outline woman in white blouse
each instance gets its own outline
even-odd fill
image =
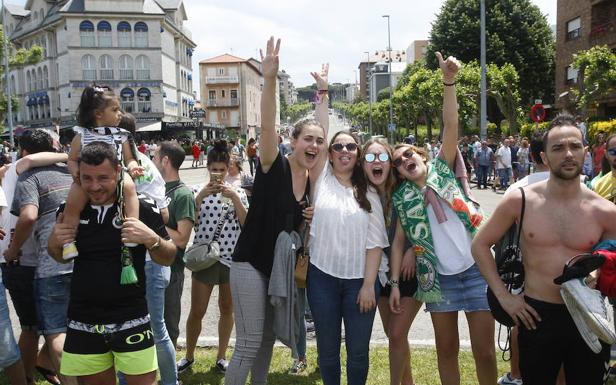
[[[311,179],[316,177],[314,196],[314,215],[311,227],[310,252],[311,258],[307,286],[309,303],[315,323],[320,371],[325,385],[340,384],[340,359],[341,323],[345,323],[345,342],[347,353],[347,384],[352,385],[365,385],[369,364],[369,345],[380,283],[376,280],[383,247],[388,247],[388,242],[381,203],[378,195],[373,189],[369,188],[359,161],[361,151],[356,138],[347,132],[338,132],[333,138],[329,147],[329,160],[318,174],[311,172]]]
[[[193,187],[198,211],[198,216],[195,226],[194,243],[198,244],[209,243],[215,240],[219,243],[221,260],[209,268],[192,273],[191,306],[186,325],[186,356],[178,362],[178,372],[182,372],[191,367],[194,362],[194,353],[197,341],[201,331],[202,321],[207,309],[212,291],[216,284],[219,289],[219,305],[220,317],[218,327],[219,342],[216,366],[221,372],[225,372],[228,364],[225,358],[231,332],[233,328],[233,308],[229,280],[229,272],[232,254],[246,216],[248,202],[243,189],[232,185],[227,182],[223,182],[229,168],[230,158],[226,142],[218,140],[207,156],[207,166],[210,177],[209,183]],[[219,223],[222,229],[217,239],[213,239]]]

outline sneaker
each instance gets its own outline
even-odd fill
[[[502,385],[521,385],[523,384],[522,379],[516,379],[511,376],[511,373],[507,372],[509,373],[506,373],[498,379],[497,384]]]
[[[220,372],[225,373],[228,367],[229,363],[227,360],[223,359],[219,359],[216,363],[216,367]]]
[[[289,374],[295,375],[299,375],[307,369],[307,362],[303,360],[295,360],[292,366],[289,370]]]
[[[78,256],[78,251],[76,247],[75,242],[71,242],[63,245],[63,252],[62,256],[64,260],[70,260]]]
[[[193,366],[194,360],[187,360],[186,358],[182,358],[182,359],[178,361],[176,365],[178,374],[183,372],[187,370]]]

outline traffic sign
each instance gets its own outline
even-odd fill
[[[534,122],[539,123],[543,121],[545,119],[546,115],[546,110],[545,108],[542,104],[538,103],[531,108],[530,115],[531,118]]]
[[[190,112],[190,118],[194,119],[197,118],[201,118],[205,117],[205,110],[201,109],[196,109],[191,111]]]
[[[392,123],[390,124],[388,124],[388,131],[391,132],[395,132],[396,128],[396,124]]]

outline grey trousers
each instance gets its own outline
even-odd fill
[[[235,262],[231,265],[230,274],[230,281],[235,318],[236,340],[234,351],[228,368],[225,375],[225,385],[245,385],[249,372],[252,374],[252,385],[262,385],[266,384],[275,338],[273,332],[273,308],[270,303],[267,295],[269,279],[247,262]]]
[[[184,270],[180,271],[171,271],[170,281],[165,291],[164,320],[170,338],[175,347],[180,333],[179,326],[181,314],[181,299],[184,283]]]

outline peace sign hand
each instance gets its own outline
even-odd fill
[[[277,39],[275,46],[274,43],[274,38],[275,37],[271,36],[267,43],[266,50],[266,54],[264,57],[262,50],[260,50],[260,54],[262,63],[262,73],[265,78],[274,78],[278,75],[279,61],[279,52],[281,40]]]
[[[318,90],[327,90],[328,88],[328,79],[329,63],[324,63],[326,64],[322,64],[322,68],[320,73],[314,72],[310,73],[315,80],[317,87]]]
[[[443,81],[446,83],[453,83],[457,74],[461,68],[461,64],[454,56],[450,56],[445,60],[440,52],[436,52],[435,54],[438,60],[441,70],[443,74]]]

